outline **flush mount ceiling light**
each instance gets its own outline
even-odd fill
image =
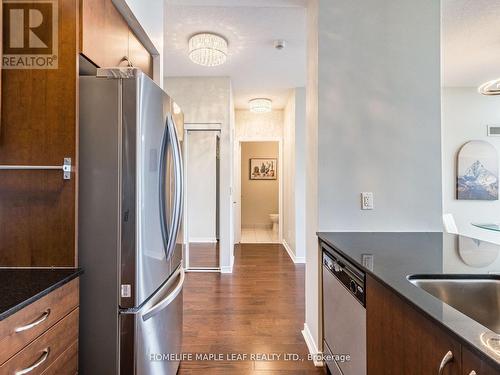
[[[499,79],[493,80],[485,83],[481,85],[478,89],[479,93],[490,96],[499,95],[500,95],[500,77]]]
[[[254,113],[266,113],[271,112],[272,108],[272,102],[270,99],[264,98],[256,98],[249,101],[249,103],[250,111]]]
[[[209,67],[217,66],[225,63],[227,59],[228,49],[228,43],[226,39],[218,35],[210,33],[200,33],[192,36],[189,40],[189,58],[196,64]]]

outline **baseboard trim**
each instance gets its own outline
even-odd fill
[[[305,262],[305,258],[303,257],[296,257],[295,255],[288,244],[285,239],[283,239],[282,244],[293,262],[293,263],[298,264],[304,264]]]
[[[189,243],[216,243],[217,241],[217,239],[215,238],[210,238],[206,237],[208,238],[191,238],[189,239]]]
[[[305,322],[304,324],[304,328],[301,332],[303,336],[310,354],[311,354],[313,358],[313,362],[316,367],[323,367],[324,365],[323,361],[318,359],[322,357],[322,352],[317,348],[311,333],[307,324]]]

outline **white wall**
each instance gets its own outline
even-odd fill
[[[275,110],[268,113],[254,113],[248,110],[237,109],[235,112],[235,134],[237,139],[245,138],[246,139],[263,139],[273,137],[281,138],[283,133],[283,110]]]
[[[299,88],[292,90],[284,111],[283,144],[283,163],[284,169],[283,177],[284,181],[283,186],[283,239],[284,243],[292,253],[296,262],[305,262],[305,230],[306,226],[305,215],[306,195],[305,197],[306,174],[305,146],[306,142],[306,116],[305,109],[306,103],[305,92],[305,88]]]
[[[320,0],[318,13],[318,40],[312,22],[309,26],[308,138],[307,217],[306,316],[306,331],[310,332],[311,341],[320,348],[321,344],[319,271],[320,263],[317,241],[313,234],[317,229],[329,231],[438,231],[442,229],[440,69],[440,2],[432,0],[382,0],[361,2],[348,0]],[[375,193],[375,211],[360,211],[360,194],[363,190]],[[318,82],[318,100],[316,108],[314,89]],[[314,163],[318,159],[318,175],[316,180]],[[314,64],[315,56],[318,56],[317,76]],[[314,200],[317,191],[319,200]]]
[[[220,204],[219,208],[220,216],[220,266],[222,272],[232,272],[232,267],[234,260],[234,247],[232,227],[232,209],[233,159],[233,152],[232,148],[233,142],[234,123],[232,119],[232,91],[230,79],[226,77],[166,77],[164,90],[171,95],[183,110],[185,117],[185,123],[214,123],[221,124],[220,157]]]
[[[472,140],[483,140],[489,142],[500,152],[500,137],[487,137],[486,125],[500,124],[500,98],[493,96],[485,96],[478,94],[477,88],[443,88],[442,93],[442,106],[443,162],[443,211],[454,215],[460,233],[471,236],[498,242],[500,235],[484,231],[471,226],[470,222],[500,222],[500,201],[469,201],[456,199],[456,162],[459,149],[465,143]]]
[[[318,225],[318,103],[319,24],[320,0],[309,0],[307,11],[307,76],[306,99],[306,166],[306,256],[305,295],[305,320],[303,333],[310,352],[314,354],[318,353],[322,347],[320,299],[320,290],[319,285],[320,279],[319,272],[321,264],[316,233]],[[322,2],[322,7],[326,6]]]
[[[151,40],[158,52],[163,53],[164,29],[164,15],[165,7],[164,0],[149,0],[146,2],[143,0],[125,0],[130,9],[134,14],[137,19],[148,36]]]
[[[187,159],[185,171],[187,172],[187,185],[186,190],[189,198],[187,203],[188,215],[188,227],[189,242],[207,243],[216,241],[216,203],[217,199],[216,194],[217,183],[216,178],[216,132],[212,131],[191,131],[185,139],[188,145],[187,154]]]
[[[235,218],[235,206],[234,201],[236,200],[235,195],[235,183],[234,154],[235,132],[236,123],[235,116],[235,105],[233,87],[230,81],[229,106],[229,143],[228,158],[230,158],[230,165],[229,178],[231,182],[230,191],[230,197],[229,208],[230,212],[229,217],[229,224],[230,230],[229,237],[229,241],[231,245],[231,250],[229,254],[226,254],[228,264],[231,271],[234,264],[234,245],[236,242],[235,230],[234,226],[236,221]]]
[[[440,2],[433,0],[382,0],[363,2],[354,2],[350,0],[338,0],[334,2],[320,0],[319,99],[319,229],[326,231],[440,231],[442,227],[441,213],[442,201],[441,187],[440,70]],[[374,211],[360,210],[360,192],[374,192]]]
[[[283,200],[284,204],[283,211],[283,231],[282,235],[284,244],[295,257],[296,254],[296,242],[295,235],[296,231],[295,214],[295,190],[294,186],[296,181],[295,170],[295,103],[295,90],[292,90],[287,103],[284,109],[283,134]]]
[[[307,171],[308,167],[306,157],[307,124],[306,119],[306,88],[296,88],[295,93],[295,182],[294,186],[295,192],[295,253],[297,262],[305,262],[306,248],[306,191]]]

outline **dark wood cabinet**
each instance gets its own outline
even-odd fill
[[[75,279],[36,301],[0,322],[0,374],[7,374],[30,373],[37,374],[69,374],[76,374],[78,369],[79,301],[79,280]],[[33,372],[29,371],[30,367]]]
[[[111,0],[81,0],[81,28],[80,32],[81,46],[80,52],[88,59],[96,65],[100,67],[106,67],[127,66],[126,58],[132,65],[139,68],[152,77],[152,57],[147,50],[131,30],[125,20],[114,5]]]
[[[81,53],[99,67],[108,67],[117,66],[121,63],[123,58],[128,55],[128,39],[129,27],[114,5],[111,0],[81,0],[81,27],[80,31],[81,45]]]
[[[368,375],[410,375],[437,374],[441,363],[448,352],[452,353],[453,359],[444,367],[443,375],[461,375],[461,344],[456,341],[445,331],[411,306],[395,293],[371,277],[367,276],[366,295],[367,319],[367,349]]]
[[[491,366],[483,359],[478,355],[477,355],[469,349],[463,345],[462,350],[462,375],[496,375],[500,374],[500,371],[496,370]]]
[[[152,76],[152,57],[131,31],[127,23],[110,0],[59,0],[57,4],[58,16],[58,65],[57,69],[1,69],[0,165],[62,166],[65,158],[70,158],[73,167],[70,180],[64,180],[61,170],[0,170],[0,266],[75,266],[77,262],[77,204],[78,158],[77,152],[78,114],[78,62],[80,52],[98,66],[118,66],[124,57],[130,55],[132,62]]]
[[[64,158],[71,158],[73,166],[77,165],[76,145],[77,141],[77,85],[78,25],[79,19],[78,0],[58,0],[58,69],[2,69],[2,125],[0,129],[0,165],[62,166]],[[63,180],[62,172],[54,170],[8,171],[0,171],[0,266],[75,266],[76,188],[76,173],[71,173],[71,180]]]
[[[0,137],[1,135],[1,111],[2,97],[1,93],[2,77],[3,54],[3,2],[4,1],[0,0],[0,19],[2,23],[0,26],[0,78]]]
[[[129,45],[128,53],[128,57],[132,65],[140,69],[152,78],[153,72],[152,57],[146,49],[132,31],[129,31],[128,36],[128,47]]]

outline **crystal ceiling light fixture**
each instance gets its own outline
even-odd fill
[[[272,102],[270,99],[266,98],[256,98],[249,101],[249,103],[250,111],[254,113],[267,113],[272,111]]]
[[[198,33],[189,38],[189,58],[195,63],[202,66],[212,67],[224,64],[227,60],[228,48],[228,43],[226,39],[216,34],[210,33]]]
[[[479,86],[478,91],[480,94],[490,96],[500,95],[500,78],[495,80],[489,81]]]

